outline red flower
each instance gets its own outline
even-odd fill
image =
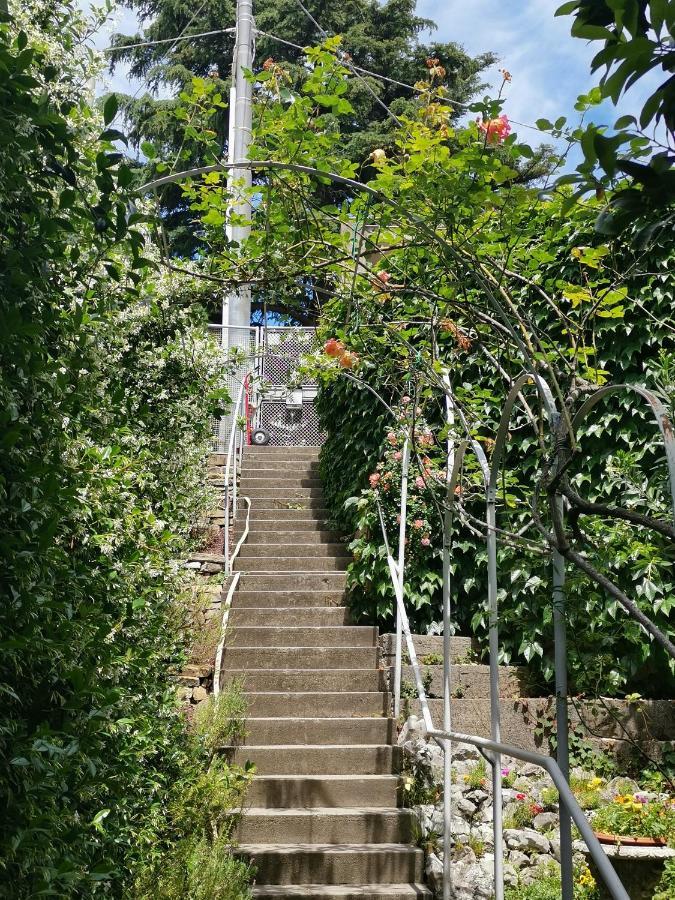
[[[511,132],[511,127],[506,115],[502,114],[496,118],[488,120],[477,120],[478,127],[486,134],[488,143],[502,143]]]
[[[357,354],[349,351],[345,351],[340,357],[339,361],[341,366],[348,369],[354,368],[357,365],[359,358]]]
[[[526,795],[523,793],[517,793],[515,796],[517,800],[522,801],[523,801],[526,799]]]
[[[324,345],[324,352],[331,357],[340,357],[345,351],[344,343],[334,338],[330,338]]]

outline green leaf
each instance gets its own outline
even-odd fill
[[[105,101],[103,109],[104,122],[106,126],[112,122],[116,116],[119,108],[117,95],[112,92]]]
[[[567,0],[569,1],[564,3],[555,10],[554,16],[557,17],[565,15],[568,15],[576,10],[580,4],[580,0]]]

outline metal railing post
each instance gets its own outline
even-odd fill
[[[407,509],[408,479],[410,456],[409,442],[406,437],[403,448],[400,513],[397,575],[402,598],[403,596],[405,560],[405,548]],[[396,607],[396,635],[394,685],[394,717],[398,719],[400,712],[402,669],[402,628],[401,613],[397,602]]]
[[[501,741],[500,719],[499,659],[497,580],[496,498],[492,487],[488,485],[486,518],[487,530],[489,632],[490,710],[491,738],[496,744]],[[503,861],[503,836],[501,756],[498,752],[491,756],[493,800],[494,877],[495,900],[503,900],[504,894]]]
[[[456,458],[454,440],[451,434],[451,429],[454,424],[454,408],[448,396],[446,396],[446,420],[450,430],[447,443],[446,462],[446,505],[443,518],[443,696],[443,727],[446,732],[452,731],[452,679],[451,674],[452,656],[451,585],[451,550],[455,471]],[[452,900],[452,799],[451,795],[452,783],[452,745],[450,739],[442,743],[443,754],[443,816],[444,822],[443,845],[444,854],[443,865],[443,900]]]
[[[452,635],[451,610],[451,584],[450,559],[452,520],[452,489],[448,486],[443,524],[443,703],[443,727],[446,732],[450,732],[452,728],[451,695]],[[451,796],[452,780],[451,756],[452,748],[450,740],[444,740],[442,746],[444,752],[443,767],[443,813],[444,823],[443,846],[444,850],[443,871],[443,900],[451,900],[452,892],[452,800]],[[450,454],[448,454],[448,480],[451,476]]]
[[[553,584],[553,613],[557,742],[556,761],[565,779],[569,784],[569,731],[568,716],[567,651],[565,609],[565,570],[564,559],[556,548],[552,554]],[[571,819],[569,809],[561,802],[559,812],[561,878],[562,896],[563,900],[573,900],[574,893],[573,878],[573,857]],[[562,497],[556,497],[555,501],[562,516]]]

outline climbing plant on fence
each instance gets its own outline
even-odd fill
[[[358,166],[344,161],[334,149],[339,139],[338,118],[351,114],[346,85],[352,75],[340,62],[338,38],[308,52],[308,77],[298,94],[290,94],[279,65],[252,76],[260,102],[252,165],[265,181],[256,198],[252,238],[243,249],[225,244],[218,224],[226,212],[225,167],[216,155],[204,172],[185,181],[185,195],[201,218],[214,250],[207,277],[316,292],[322,302],[322,330],[342,347],[326,372],[325,359],[307,360],[308,368],[325,381],[318,404],[329,436],[321,459],[334,516],[343,526],[358,527],[351,577],[357,613],[387,619],[393,602],[378,555],[379,536],[368,527],[369,503],[343,508],[350,495],[383,489],[367,485],[384,447],[386,420],[373,397],[336,377],[343,368],[393,402],[410,395],[414,414],[432,424],[436,439],[425,455],[439,468],[445,439],[475,439],[489,457],[506,392],[522,371],[537,372],[548,381],[563,424],[551,434],[536,396],[518,404],[510,432],[500,495],[502,633],[506,658],[527,660],[548,679],[551,674],[551,604],[547,588],[551,546],[557,546],[571,562],[569,617],[573,674],[578,687],[602,686],[605,691],[661,677],[674,650],[669,640],[672,534],[658,429],[629,395],[615,399],[573,434],[569,422],[583,400],[603,384],[652,379],[666,399],[672,396],[672,325],[666,312],[672,295],[672,242],[662,230],[637,247],[629,240],[604,242],[591,228],[605,200],[601,197],[576,206],[563,186],[545,196],[519,182],[516,170],[535,152],[510,129],[503,95],[474,105],[477,122],[456,126],[442,83],[442,60],[430,59],[420,83],[416,116],[397,117],[396,152],[377,149],[364,162],[377,170],[366,186],[357,180]],[[485,576],[479,509],[484,500],[479,472],[470,455],[465,461],[453,554],[459,620],[484,634]],[[418,598],[415,624],[427,627],[439,618],[440,594],[419,587],[439,573],[436,555],[414,556],[407,576]],[[338,184],[350,196],[340,205],[319,200],[314,184]],[[549,502],[559,485],[572,511],[567,529]],[[445,428],[443,376],[449,378],[456,419],[451,431]],[[440,508],[429,506],[430,531],[437,536]],[[417,477],[425,478],[426,462],[416,453]],[[641,519],[616,509],[622,501]],[[171,175],[152,187],[174,182]],[[503,73],[505,92],[511,75]]]
[[[174,838],[168,809],[179,804],[184,793],[203,777],[204,755],[199,743],[188,736],[169,676],[184,658],[186,581],[179,562],[194,542],[192,530],[209,501],[202,484],[210,416],[226,403],[221,364],[204,337],[204,321],[189,285],[178,285],[154,272],[142,221],[128,190],[132,175],[114,144],[114,99],[99,114],[86,87],[96,62],[82,41],[90,26],[71,3],[34,3],[0,24],[0,106],[3,122],[0,144],[0,487],[2,602],[0,606],[0,764],[2,768],[0,842],[0,897],[123,895],[131,890],[134,874]]]

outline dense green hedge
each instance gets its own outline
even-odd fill
[[[203,483],[209,415],[223,403],[218,362],[203,338],[203,318],[172,285],[149,276],[140,221],[126,191],[132,175],[111,142],[115,137],[86,99],[91,60],[82,42],[86,24],[70,3],[36,3],[20,14],[30,18],[30,37],[13,21],[0,25],[0,349],[0,569],[3,573],[0,612],[0,807],[0,897],[121,895],[167,828],[167,810],[202,763],[179,712],[169,675],[183,659],[186,580],[179,563],[192,544],[192,528],[208,501]],[[106,120],[113,119],[114,105],[107,104]]]

